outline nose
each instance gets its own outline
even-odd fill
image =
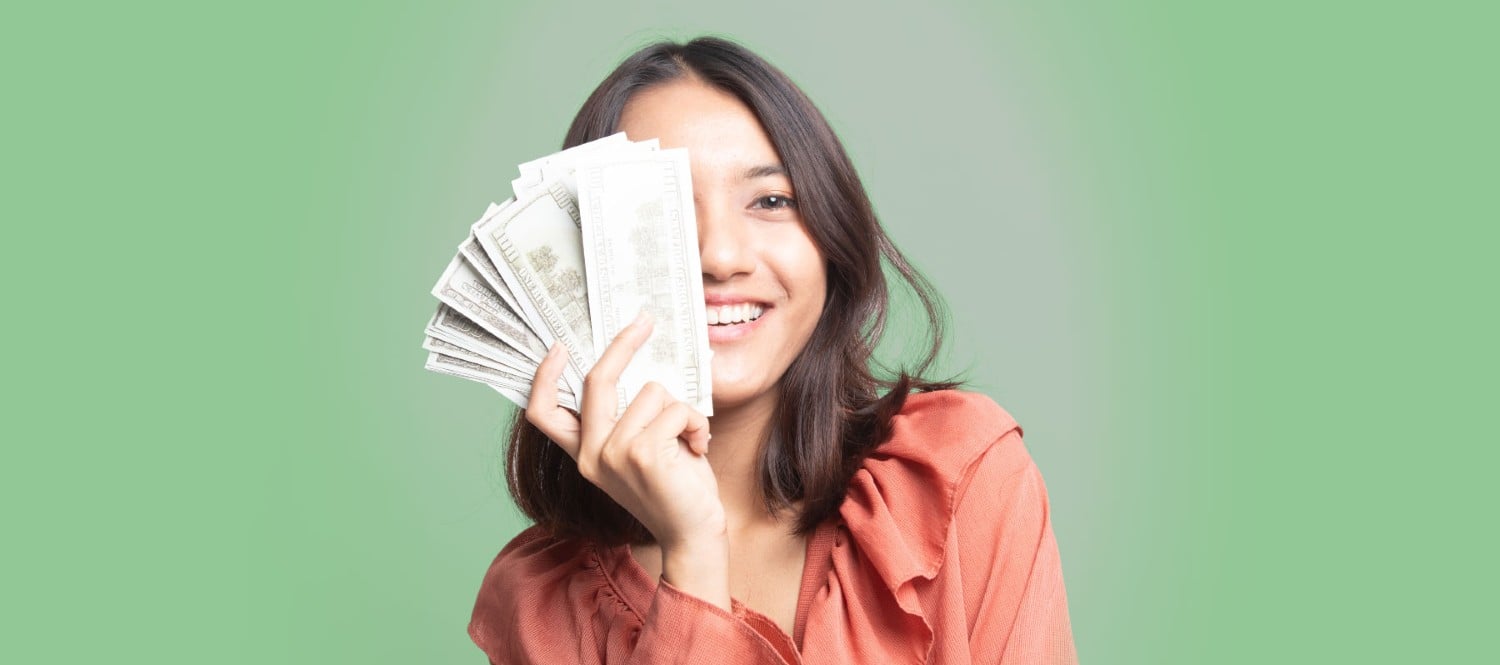
[[[727,281],[735,276],[752,272],[755,264],[747,220],[722,206],[714,206],[698,204],[696,208],[701,267],[705,277],[718,281]]]

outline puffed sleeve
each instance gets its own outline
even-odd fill
[[[958,542],[966,613],[970,623],[970,649],[975,663],[1036,664],[1077,663],[1058,548],[1051,525],[1048,499],[1042,476],[1024,447],[1019,430],[1011,430],[1001,437],[978,462],[957,505]]]
[[[799,662],[794,650],[767,638],[775,624],[736,602],[729,612],[663,582],[657,585],[648,607],[635,607],[600,570],[601,563],[591,547],[545,536],[533,526],[504,548],[484,577],[469,626],[470,636],[493,664],[567,663],[707,663],[750,664]]]
[[[685,665],[706,663],[786,665],[801,660],[784,640],[771,641],[769,630],[780,630],[767,619],[735,601],[731,612],[681,591],[666,581],[661,581],[627,663],[681,663]]]

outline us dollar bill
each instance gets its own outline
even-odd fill
[[[559,404],[577,410],[584,377],[603,348],[643,309],[657,321],[652,337],[621,374],[615,401],[619,410],[650,380],[664,384],[673,395],[707,414],[712,414],[710,362],[690,176],[685,151],[660,151],[656,140],[633,142],[620,133],[522,164],[512,186],[515,196],[488,208],[474,224],[433,291],[442,303],[427,326],[428,369],[485,383],[523,407],[530,402],[531,379],[550,344],[562,345],[568,358],[557,387]]]
[[[569,357],[563,377],[575,394],[582,394],[583,377],[595,359],[586,286],[584,260],[578,223],[568,210],[574,203],[563,188],[555,183],[549,187],[537,189],[503,209],[475,230],[475,235],[506,283],[513,286],[524,317],[532,323],[544,347],[560,342]]]
[[[504,387],[529,399],[535,371],[523,372],[501,365],[483,355],[475,353],[434,336],[429,335],[424,339],[423,348],[440,355],[439,365],[455,371],[462,370],[467,376],[483,377],[487,383]],[[564,386],[558,386],[557,401],[559,405],[576,410],[578,401],[571,391]],[[479,368],[452,362],[452,360],[460,360],[489,370],[493,373],[485,373]],[[518,406],[526,409],[527,403],[518,402]]]
[[[564,171],[571,172],[573,163],[583,155],[598,150],[632,145],[624,132],[617,132],[606,137],[585,143],[518,165],[519,176],[512,181],[512,190],[517,198],[525,196],[537,188],[545,188],[545,183],[549,180],[556,180],[560,174],[559,167]],[[576,192],[576,186],[570,190]]]
[[[440,304],[426,328],[426,336],[438,339],[525,375],[534,375],[539,363],[521,353],[474,322],[456,312],[446,305]]]
[[[623,371],[617,384],[617,410],[623,410],[647,382],[658,382],[673,396],[712,416],[711,363],[690,169],[686,149],[676,149],[632,154],[607,154],[585,159],[577,165],[578,194],[590,329],[593,348],[602,349],[644,309],[656,321],[650,338]]]
[[[432,293],[442,302],[502,340],[507,345],[534,361],[540,362],[548,348],[533,332],[525,321],[502,300],[461,253],[454,257],[433,288]]]
[[[481,275],[490,286],[512,311],[519,314],[521,309],[511,286],[506,284],[491,260],[483,251],[475,235],[475,230],[504,207],[514,203],[514,199],[510,198],[499,204],[490,203],[485,213],[471,227],[468,237],[459,246],[459,251]]]
[[[425,366],[428,370],[486,384],[522,408],[528,408],[530,402],[531,380],[517,381],[506,374],[480,364],[434,351],[430,351]],[[577,411],[576,400],[571,393],[558,392],[558,405]]]

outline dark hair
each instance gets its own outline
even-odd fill
[[[593,91],[573,121],[563,145],[567,148],[614,133],[629,98],[647,87],[685,78],[696,79],[735,96],[757,116],[789,174],[805,228],[826,263],[826,303],[810,339],[780,380],[781,393],[769,439],[763,447],[759,463],[760,484],[768,509],[776,513],[804,500],[795,531],[803,535],[837,513],[850,479],[868,454],[889,436],[889,423],[912,390],[927,391],[954,387],[957,383],[922,379],[940,351],[947,316],[928,282],[906,260],[883,231],[851,161],[823,115],[786,75],[742,46],[719,38],[699,38],[685,44],[655,43],[628,57]],[[509,489],[521,511],[555,536],[585,538],[606,546],[650,542],[653,536],[634,517],[579,474],[575,461],[518,412],[511,427],[506,469]],[[881,379],[872,370],[873,351],[883,332],[889,296],[881,263],[883,257],[921,301],[931,327],[931,344],[912,374],[900,370],[894,379]]]

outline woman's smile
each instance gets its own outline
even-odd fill
[[[771,312],[772,308],[761,303],[741,302],[734,304],[715,305],[710,303],[706,306],[708,326],[708,337],[711,345],[728,343],[746,338],[759,328],[760,324]]]

